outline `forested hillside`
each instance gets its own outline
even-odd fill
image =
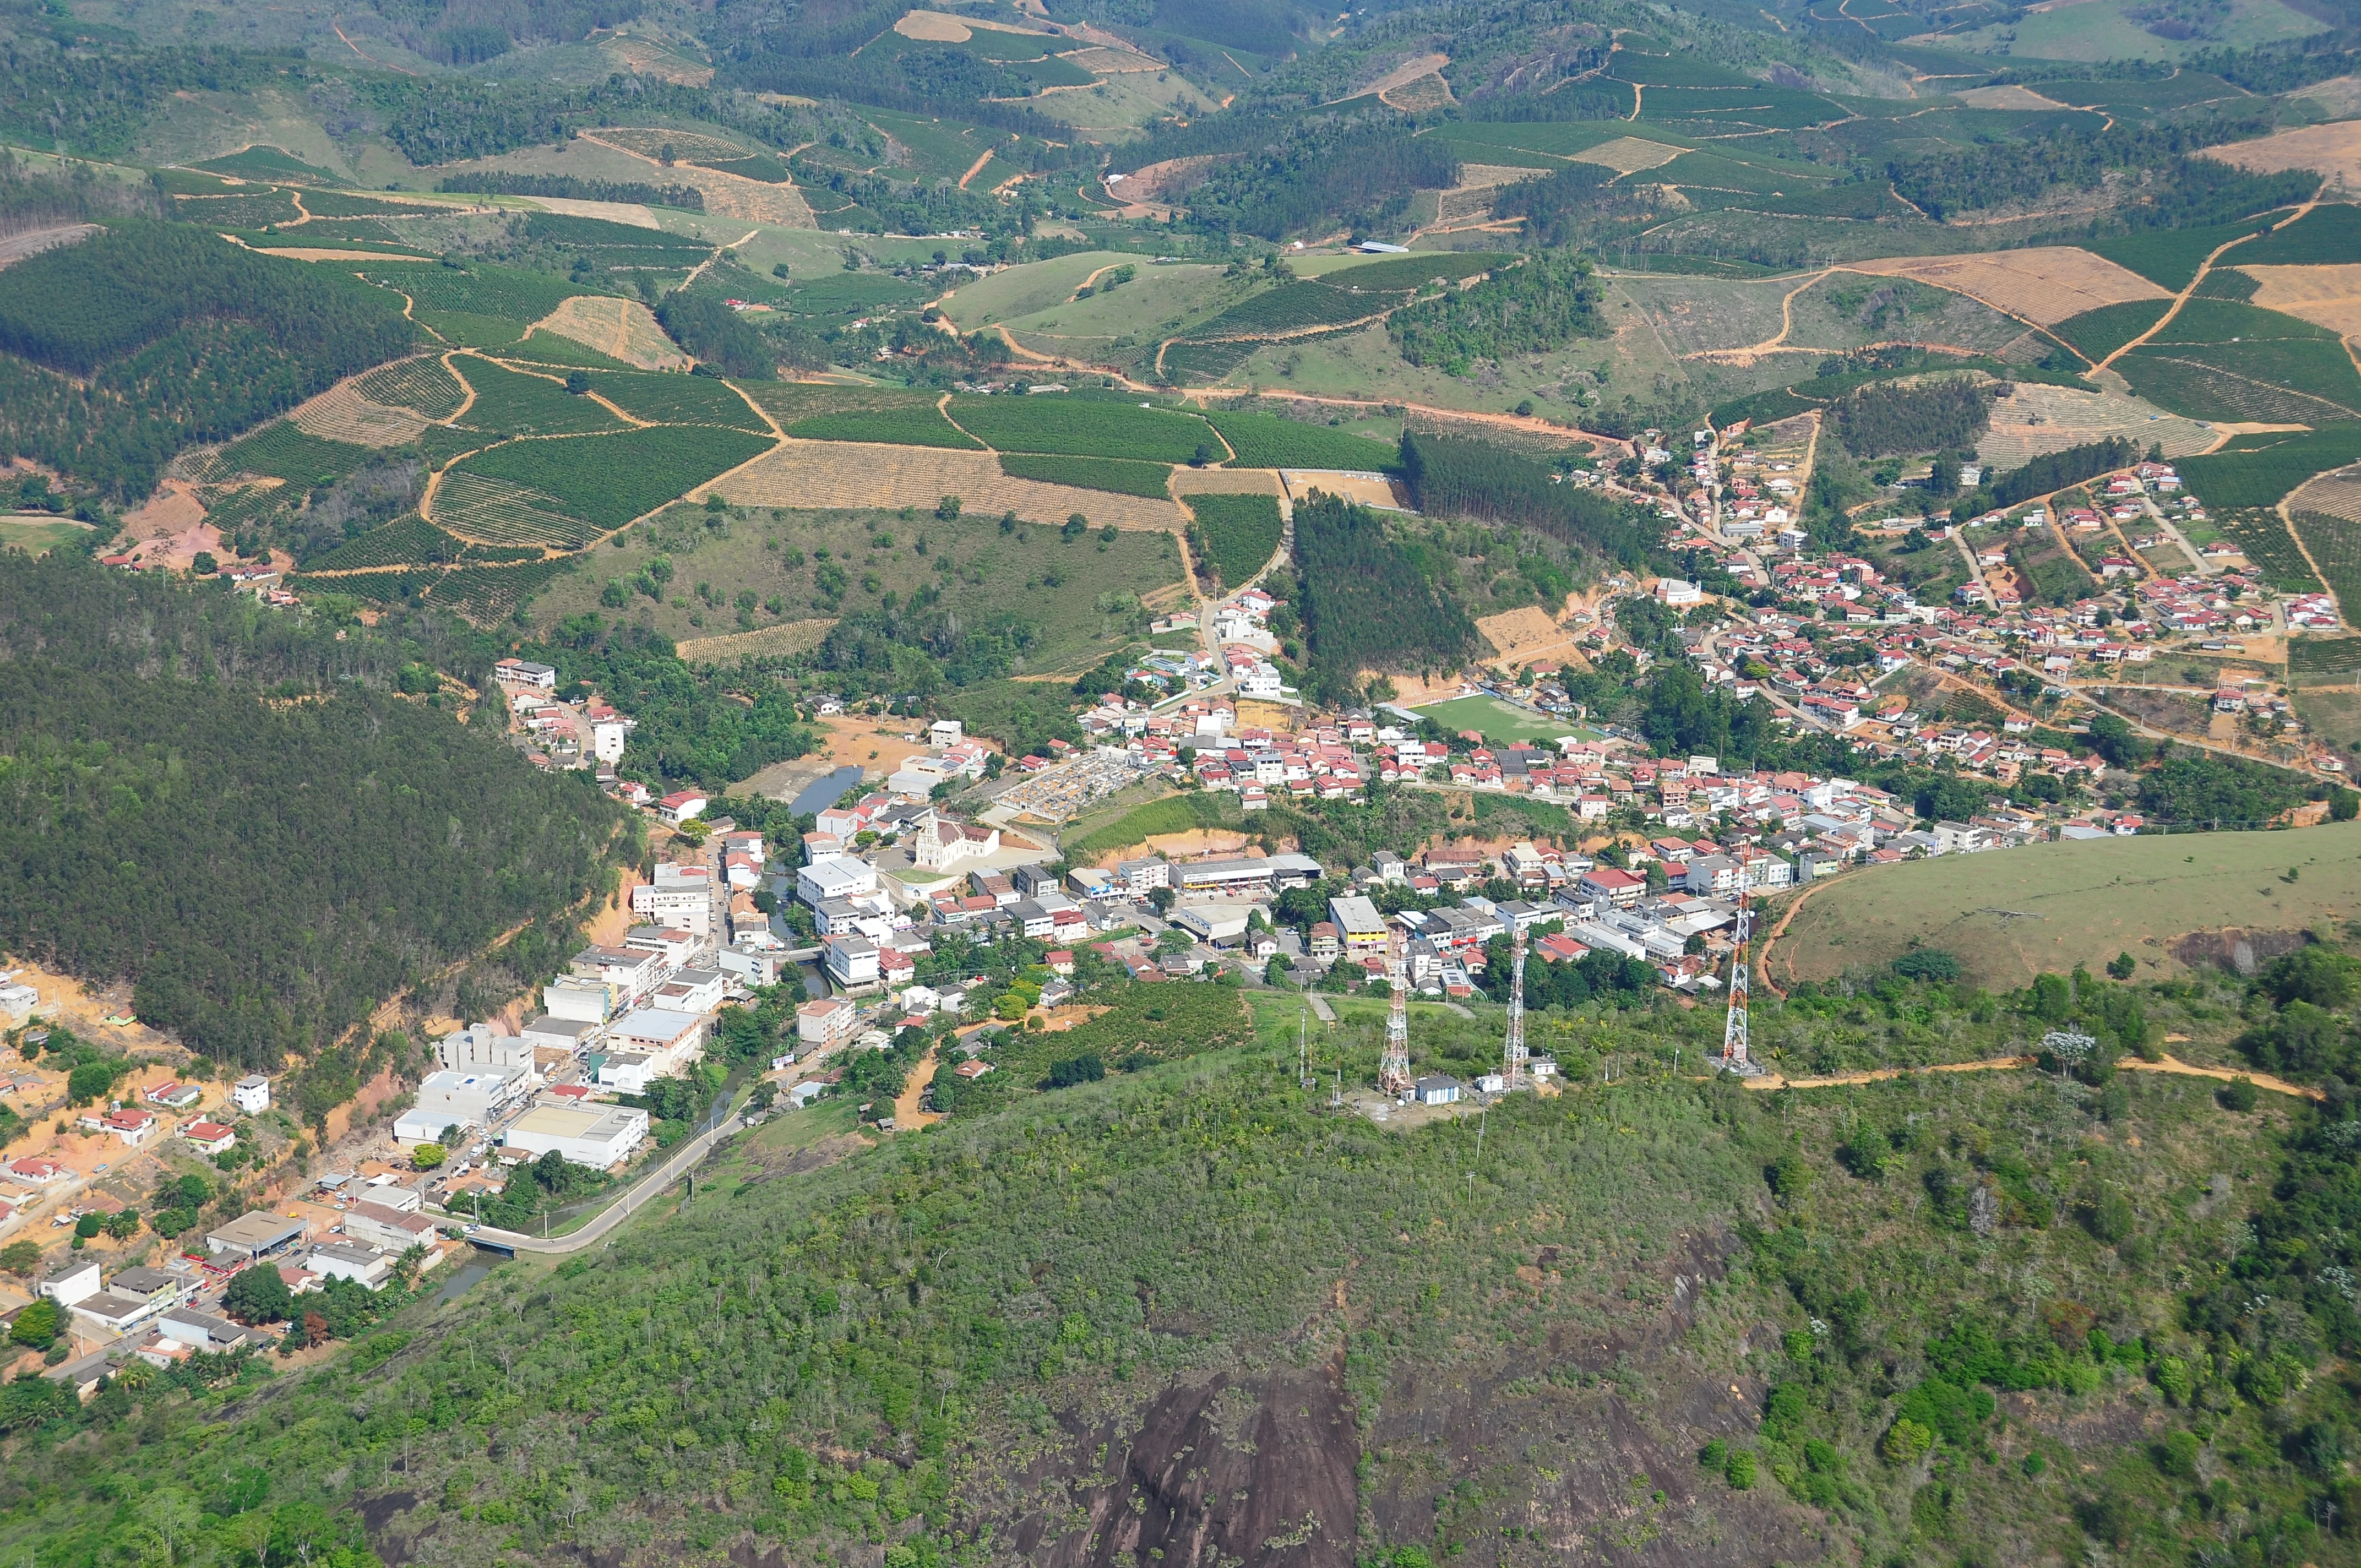
[[[1434,582],[1434,563],[1389,535],[1382,517],[1366,508],[1316,492],[1294,507],[1295,553],[1302,612],[1312,648],[1315,678],[1333,693],[1343,694],[1357,686],[1360,670],[1402,671],[1454,668],[1477,648],[1477,631],[1466,614]]]
[[[241,249],[197,228],[130,220],[96,237],[0,269],[0,453],[46,463],[117,499],[145,497],[174,453],[192,443],[228,440],[352,374],[401,355],[418,335],[396,299],[348,276]]]
[[[394,678],[438,654],[433,646],[262,610],[249,598],[104,571],[81,558],[0,563],[0,947],[67,972],[103,981],[131,981],[139,1016],[230,1067],[276,1068],[287,1051],[317,1049],[399,991],[528,921],[555,922],[609,883],[629,828],[621,812],[577,776],[544,776],[505,745],[497,728],[462,727],[452,709],[390,693]],[[470,657],[487,680],[489,652],[464,642],[439,651],[451,663]]]

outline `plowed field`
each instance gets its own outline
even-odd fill
[[[796,509],[933,508],[944,495],[957,495],[969,513],[1000,513],[1013,509],[1025,521],[1055,523],[1079,512],[1094,524],[1127,529],[1179,531],[1186,521],[1173,502],[1009,477],[1001,472],[997,457],[989,453],[790,439],[712,488],[731,503]]]

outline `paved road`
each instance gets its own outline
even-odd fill
[[[718,1141],[740,1130],[745,1124],[734,1115],[682,1145],[661,1168],[647,1176],[579,1230],[546,1240],[489,1226],[480,1227],[472,1239],[523,1254],[563,1255],[581,1250],[603,1240],[650,1198],[694,1167]]]

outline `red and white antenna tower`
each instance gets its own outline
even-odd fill
[[[1528,1056],[1524,1035],[1523,983],[1527,946],[1525,929],[1518,924],[1512,938],[1512,968],[1502,1072],[1504,1091],[1514,1091],[1526,1087],[1526,1062]]]
[[[1737,920],[1720,1068],[1747,1076],[1760,1071],[1749,1059],[1749,944],[1752,915],[1749,900],[1741,894]]]
[[[1407,933],[1397,927],[1390,938],[1388,949],[1388,976],[1390,992],[1390,1004],[1384,1048],[1378,1070],[1378,1086],[1382,1093],[1395,1097],[1408,1093],[1413,1087],[1409,1060],[1407,1014]]]

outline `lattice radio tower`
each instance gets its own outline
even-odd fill
[[[1378,1088],[1387,1095],[1399,1096],[1409,1092],[1413,1086],[1409,1059],[1407,1013],[1407,934],[1399,928],[1392,933],[1388,948],[1388,976],[1390,992],[1390,1004],[1384,1047],[1378,1071]]]
[[[1728,1004],[1720,1067],[1724,1069],[1746,1075],[1757,1070],[1749,1059],[1749,943],[1752,914],[1747,898],[1741,894],[1737,919],[1735,945],[1728,992]]]
[[[1528,1056],[1524,1036],[1523,981],[1527,947],[1525,931],[1520,924],[1512,938],[1512,967],[1502,1073],[1504,1091],[1514,1091],[1526,1087],[1526,1062]]]

